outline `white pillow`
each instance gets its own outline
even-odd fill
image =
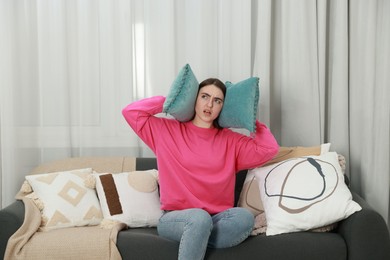
[[[266,235],[273,235],[300,231],[304,231],[328,225],[346,218],[355,212],[361,210],[361,206],[352,200],[352,196],[348,188],[344,182],[344,177],[338,161],[338,156],[336,152],[329,152],[319,156],[313,156],[294,158],[264,167],[257,168],[252,170],[255,175],[259,185],[260,193],[266,216],[267,222],[267,228]]]
[[[260,193],[258,184],[253,171],[248,171],[245,179],[238,203],[238,206],[246,208],[252,212],[254,216],[256,216],[264,212],[264,208],[260,197]],[[288,159],[303,156],[316,155],[320,155],[329,152],[331,143],[326,143],[317,146],[305,147],[298,146],[294,147],[280,147],[277,155],[273,159],[266,163],[266,165],[277,163]]]
[[[102,218],[102,214],[98,198],[94,189],[87,188],[83,182],[93,173],[91,168],[77,170],[31,175],[25,177],[32,188],[35,194],[43,204],[42,215],[42,222],[41,229],[44,230],[77,226],[96,225],[100,224]]]
[[[160,203],[158,189],[158,174],[157,170],[148,170],[146,171],[138,171],[113,174],[95,174],[96,182],[96,188],[103,213],[104,219],[119,221],[126,224],[130,227],[135,227],[156,226],[163,212],[160,208]]]

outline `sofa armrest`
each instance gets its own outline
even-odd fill
[[[8,240],[21,226],[23,223],[25,214],[24,205],[23,201],[18,200],[8,206],[0,211],[0,259],[2,259],[4,255]]]
[[[388,228],[382,216],[370,207],[366,201],[354,192],[352,192],[354,201],[356,201],[362,208],[362,210],[353,214],[348,218],[340,222],[338,228],[338,233],[342,235],[346,243],[348,250],[348,259],[351,260],[380,259],[390,259],[390,237]]]

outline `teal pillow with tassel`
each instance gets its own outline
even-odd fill
[[[234,128],[244,128],[248,130],[252,133],[256,131],[256,119],[258,106],[259,96],[259,77],[252,77],[234,84],[228,81],[225,84],[227,88],[226,94],[223,107],[218,122],[221,127]]]
[[[198,91],[199,84],[189,64],[186,64],[179,72],[171,86],[170,90],[163,105],[163,112],[171,115],[177,120],[182,122],[186,122],[190,120],[194,117],[195,111],[194,109]]]

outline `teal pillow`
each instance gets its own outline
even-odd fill
[[[198,91],[199,84],[189,64],[186,64],[179,72],[179,73],[172,84],[169,92],[163,105],[163,112],[171,115],[177,120],[182,122],[186,122],[192,119],[195,113],[194,109]]]
[[[221,127],[232,128],[244,128],[252,132],[256,132],[256,119],[259,97],[259,77],[252,77],[234,84],[229,81],[225,83],[227,89],[223,107],[219,117],[219,124]]]

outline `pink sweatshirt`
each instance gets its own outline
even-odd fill
[[[269,130],[265,125],[257,121],[257,130],[254,138],[234,132],[229,129],[201,128],[194,125],[191,121],[183,123],[176,120],[153,116],[162,112],[165,96],[156,96],[131,103],[123,109],[122,113],[128,123],[137,134],[151,149],[156,154],[159,176],[161,208],[165,210],[178,210],[192,208],[201,208],[212,214],[220,212],[234,206],[235,173],[240,170],[257,167],[271,159],[278,151],[278,144]]]

